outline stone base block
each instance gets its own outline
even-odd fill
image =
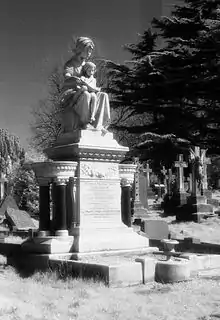
[[[72,252],[85,252],[102,251],[106,250],[107,251],[116,250],[137,249],[144,248],[149,246],[149,239],[140,235],[133,231],[133,228],[129,228],[125,226],[124,227],[120,227],[113,229],[101,228],[103,229],[93,228],[81,228],[83,227],[76,228],[71,229],[71,235],[74,236],[74,241],[72,249]]]
[[[91,278],[104,281],[105,284],[109,286],[114,287],[143,284],[142,267],[140,263],[136,262],[124,263],[116,265],[100,264],[100,263],[76,261],[72,260],[50,259],[49,264],[51,269],[58,272],[58,274],[62,274],[65,278],[65,276],[79,277],[84,279]]]
[[[117,156],[121,159],[123,159],[124,155],[128,150],[128,148],[120,146],[114,138],[112,133],[108,132],[103,136],[100,131],[95,130],[84,130],[78,131],[71,133],[64,133],[59,136],[54,146],[45,150],[44,151],[50,159],[55,160],[68,160],[75,161],[84,156],[86,152],[90,153],[90,158],[97,158],[97,152],[101,152],[106,154],[106,158],[111,157],[110,153],[114,153],[115,158]],[[94,155],[91,154],[94,153]]]
[[[207,217],[213,214],[213,209],[212,205],[204,203],[192,204],[194,203],[189,203],[187,204],[179,207],[176,213],[176,220],[179,221],[191,221],[200,222],[202,218]]]
[[[96,260],[101,258],[102,259],[109,258],[117,260],[117,259],[125,256],[131,260],[132,260],[134,256],[139,256],[143,257],[149,254],[160,252],[159,251],[158,247],[145,247],[147,248],[135,249],[120,250],[102,251],[91,252],[75,253],[60,253],[50,255],[53,259],[72,260],[78,261],[83,260],[91,260],[91,257],[95,259]]]
[[[185,192],[180,192],[170,196],[167,193],[164,197],[164,200],[162,204],[162,206],[164,210],[165,215],[175,215],[177,210],[178,210],[178,207],[187,204],[187,199],[189,198],[189,194]]]
[[[154,281],[155,277],[155,273],[156,261],[155,259],[148,257],[144,257],[146,258],[136,258],[135,262],[140,262],[142,266],[143,284],[148,283],[146,282]]]
[[[37,236],[39,237],[30,238],[26,240],[26,241],[22,243],[21,247],[23,251],[31,253],[64,253],[71,252],[73,244],[73,238],[72,236],[60,237],[62,236],[46,237],[41,237]]]
[[[157,282],[166,283],[172,283],[176,282],[189,280],[191,271],[190,264],[188,261],[179,259],[179,260],[160,261],[156,263],[155,274],[155,279]]]
[[[187,204],[197,204],[195,205],[203,204],[207,204],[207,198],[205,196],[201,196],[199,195],[197,196],[191,196],[189,197],[187,202],[189,203]]]

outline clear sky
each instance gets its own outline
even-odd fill
[[[98,54],[115,61],[121,62],[128,57],[122,48],[123,44],[137,42],[137,34],[146,29],[153,16],[160,16],[162,12],[162,0],[0,0],[0,37],[1,41],[0,54],[0,128],[5,128],[20,137],[22,144],[26,145],[26,138],[30,137],[29,125],[31,118],[30,109],[37,104],[38,100],[46,96],[47,88],[46,81],[53,68],[64,58],[68,57],[68,45],[72,35],[79,36],[88,36],[95,40]]]

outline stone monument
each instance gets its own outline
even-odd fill
[[[179,212],[179,208],[187,203],[187,199],[189,195],[187,193],[184,188],[184,169],[188,166],[186,162],[183,159],[183,155],[179,153],[177,161],[175,161],[174,165],[176,168],[176,185],[175,190],[171,191],[172,176],[172,172],[170,169],[169,176],[169,187],[168,189],[169,193],[165,195],[164,200],[164,213],[167,214],[175,215],[178,210]]]
[[[109,116],[109,108],[108,95],[99,89],[87,87],[85,83],[81,81],[81,75],[84,63],[88,60],[93,49],[94,45],[91,39],[82,37],[77,40],[73,56],[65,65],[64,70],[65,77],[64,88],[61,95],[61,101],[63,105],[62,124],[62,131],[54,146],[44,150],[50,160],[45,162],[31,164],[40,185],[40,229],[37,237],[26,242],[23,246],[28,252],[55,253],[65,253],[70,252],[76,255],[99,252],[108,252],[114,250],[139,250],[148,247],[149,243],[148,239],[139,235],[121,221],[121,193],[120,182],[126,175],[130,176],[133,169],[129,167],[126,174],[126,164],[123,166],[123,170],[119,170],[119,164],[127,152],[128,148],[120,146],[113,137],[112,133],[108,132]],[[68,230],[67,215],[67,203],[71,203],[72,213]],[[93,114],[94,118],[91,122],[91,99],[96,95],[96,104]],[[53,202],[53,212],[51,220],[50,201]],[[71,197],[67,195],[67,187],[72,190]]]
[[[179,211],[176,216],[177,220],[181,221],[182,220],[192,220],[196,222],[200,222],[203,217],[213,216],[213,206],[207,203],[207,198],[204,194],[204,181],[205,183],[205,188],[207,188],[207,178],[206,167],[204,172],[204,164],[206,166],[208,161],[205,156],[207,150],[201,149],[197,146],[190,149],[190,159],[192,171],[191,176],[192,176],[191,187],[191,195],[187,198],[187,202]]]

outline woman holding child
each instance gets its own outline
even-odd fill
[[[73,52],[73,57],[64,64],[64,82],[60,99],[63,107],[63,118],[62,120],[63,132],[71,132],[78,129],[85,129],[89,127],[99,130],[106,130],[110,120],[110,109],[108,96],[105,92],[100,92],[100,88],[96,88],[96,81],[93,76],[96,70],[95,64],[86,61],[89,59],[94,48],[94,44],[91,39],[84,37],[79,37],[76,42],[76,46]]]

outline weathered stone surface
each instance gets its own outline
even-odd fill
[[[190,278],[190,274],[191,270],[189,261],[183,260],[179,260],[175,259],[177,260],[162,261],[158,261],[156,264],[155,275],[155,279],[157,282],[166,283],[171,283],[188,280]]]
[[[150,239],[158,239],[156,240],[168,239],[169,233],[169,229],[168,225],[165,221],[159,220],[146,220],[142,222],[142,225],[141,230],[146,233],[147,237]]]
[[[47,236],[49,237],[37,237],[31,238],[22,243],[21,247],[24,252],[33,253],[39,253],[44,254],[49,253],[47,254],[56,253],[62,253],[71,252],[72,247],[73,243],[73,238],[72,236],[60,237],[51,237]]]

